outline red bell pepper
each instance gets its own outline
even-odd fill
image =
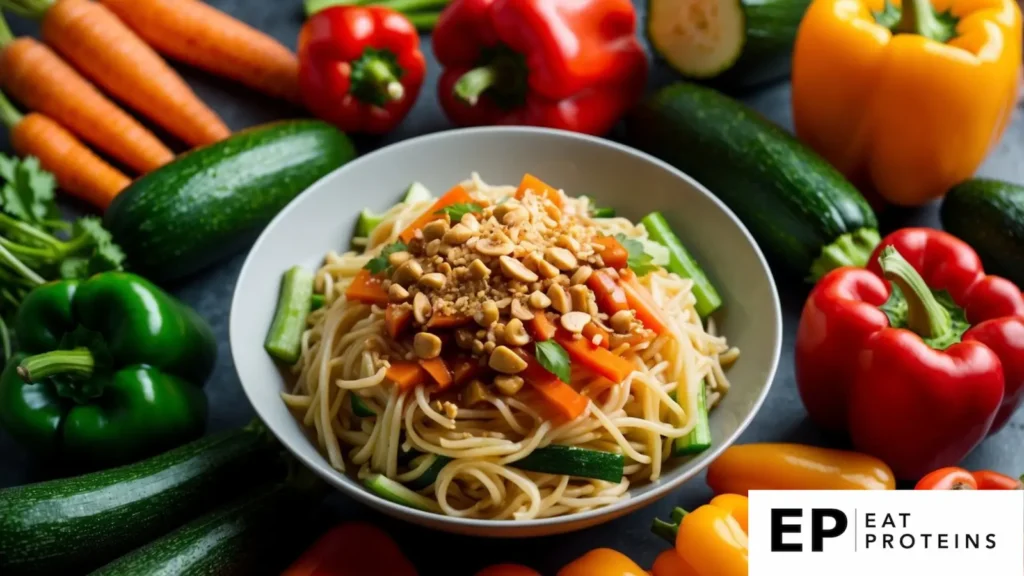
[[[1022,480],[987,470],[971,472],[957,467],[947,467],[932,472],[923,477],[915,486],[915,490],[1023,490]]]
[[[385,574],[389,576],[417,576],[417,571],[396,543],[381,529],[369,524],[358,522],[350,522],[339,525],[326,533],[297,559],[294,563],[282,572],[280,576],[377,576]]]
[[[812,420],[826,428],[849,433],[856,449],[884,459],[899,478],[916,479],[934,468],[955,464],[1017,409],[1024,386],[1024,323],[1024,300],[1019,289],[1009,287],[1004,279],[985,275],[977,255],[969,246],[947,233],[929,229],[903,229],[885,238],[873,254],[868,270],[845,267],[830,272],[816,285],[804,307],[796,341],[796,379],[801,398]],[[892,290],[887,280],[901,289]]]
[[[439,84],[439,98],[444,111],[455,124],[463,126],[498,124],[543,126],[592,134],[605,134],[620,116],[640,98],[647,78],[647,59],[635,35],[637,16],[630,0],[454,0],[441,15],[433,35],[434,52],[445,70]]]
[[[386,133],[400,123],[416,101],[425,76],[426,64],[420,48],[419,36],[413,24],[401,13],[382,6],[334,6],[315,13],[304,25],[299,37],[299,81],[304,104],[313,114],[345,131],[378,134]]]

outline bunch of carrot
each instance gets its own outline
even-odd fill
[[[0,119],[9,127],[16,153],[36,156],[66,191],[104,209],[131,180],[94,153],[79,138],[136,173],[145,174],[173,160],[174,154],[152,132],[108,98],[104,92],[191,146],[201,146],[227,138],[231,132],[224,122],[204,103],[158,53],[233,80],[276,97],[299,103],[297,58],[290,50],[265,34],[197,0],[0,0],[0,8],[40,21],[43,43],[27,37],[15,38],[0,14],[0,86],[14,99],[34,112],[24,116],[6,99],[0,100]]]

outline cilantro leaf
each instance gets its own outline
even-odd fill
[[[379,255],[368,261],[364,268],[374,274],[378,274],[384,272],[391,267],[388,258],[391,254],[407,250],[407,246],[402,242],[398,241],[384,247],[381,251]]]
[[[484,209],[481,205],[474,203],[457,203],[445,207],[435,212],[435,214],[447,214],[452,222],[459,222],[464,215],[470,213],[479,213]]]
[[[627,250],[628,256],[627,265],[631,269],[639,276],[644,276],[658,269],[658,266],[654,262],[654,257],[645,252],[643,243],[619,233],[615,237],[618,242]]]
[[[535,344],[535,356],[542,367],[556,376],[565,383],[569,383],[571,375],[571,363],[567,353],[563,347],[553,340],[542,341]]]
[[[38,159],[31,157],[21,160],[4,157],[0,163],[0,175],[6,180],[0,192],[0,203],[4,212],[25,222],[40,223],[58,217],[58,210],[54,200],[56,184],[54,177],[41,168]]]

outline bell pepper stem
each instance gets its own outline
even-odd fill
[[[652,523],[651,532],[662,538],[672,545],[676,544],[675,543],[680,524],[687,513],[688,512],[676,506],[671,513],[671,522],[667,522],[659,518],[655,518]]]
[[[409,20],[419,32],[430,32],[435,28],[439,20],[440,13],[430,12],[432,13],[412,13],[406,15]]]
[[[37,382],[48,377],[60,374],[75,374],[86,378],[92,375],[95,364],[94,356],[88,348],[76,348],[71,350],[57,350],[36,355],[25,358],[17,368],[18,375],[27,383]]]
[[[456,95],[471,106],[476,105],[480,97],[484,92],[500,83],[503,71],[503,67],[496,63],[492,63],[471,70],[462,75],[456,83],[454,89]]]
[[[946,27],[939,21],[929,0],[902,0],[902,7],[900,19],[893,32],[919,35],[942,43],[949,39],[950,34]]]
[[[378,88],[386,97],[387,102],[392,102],[400,100],[404,97],[404,88],[388,64],[380,59],[371,59],[365,63],[365,71],[367,75],[367,81]]]
[[[899,287],[907,303],[907,327],[925,339],[937,339],[952,330],[952,321],[949,313],[936,299],[929,287],[921,276],[894,247],[888,246],[880,253],[879,262],[885,278]]]

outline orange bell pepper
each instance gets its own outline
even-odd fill
[[[562,568],[556,576],[646,576],[648,573],[623,554],[609,548],[600,548],[591,551]]]
[[[890,468],[879,459],[859,453],[794,444],[764,443],[758,444],[734,445],[725,450],[708,468],[707,483],[716,494],[746,494],[750,490],[895,490],[895,478]]]
[[[398,546],[383,530],[365,523],[351,522],[335,527],[324,535],[287,569],[282,572],[282,576],[375,576],[383,574],[390,576],[417,576],[417,571]]]
[[[813,0],[799,27],[794,52],[792,75],[792,102],[796,134],[865,191],[875,191],[894,205],[917,206],[943,195],[953,185],[971,176],[1006,129],[1016,100],[1021,59],[1021,11],[1013,0],[906,0],[906,10],[900,10],[900,0],[887,7],[886,0]]]
[[[745,576],[748,572],[748,543],[747,532],[748,502],[746,497],[733,494],[724,494],[716,497],[708,504],[688,513],[678,508],[672,512],[672,524],[656,518],[651,530],[675,545],[674,555],[663,553],[657,560],[653,568],[654,576]]]

